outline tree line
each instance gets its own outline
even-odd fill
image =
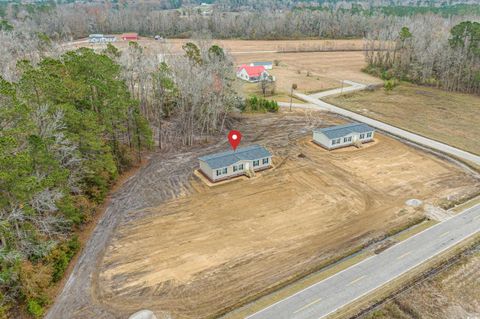
[[[392,6],[392,1],[384,1],[351,3],[347,1],[277,1],[226,0],[214,2],[213,12],[207,15],[191,6],[185,6],[177,10],[161,10],[158,4],[122,3],[73,3],[61,5],[44,5],[37,9],[25,9],[20,6],[8,7],[4,11],[3,18],[6,29],[12,27],[21,30],[36,30],[47,35],[52,39],[61,40],[70,40],[85,37],[92,33],[118,33],[134,31],[146,36],[160,35],[164,37],[178,37],[189,38],[199,31],[209,33],[214,38],[269,39],[298,39],[315,37],[328,38],[361,38],[375,31],[389,28],[393,25],[401,24],[406,25],[415,23],[427,16],[438,16],[445,15],[441,24],[448,23],[449,19],[457,20],[462,16],[475,21],[480,13],[477,6],[473,5],[471,1],[452,1],[452,5],[439,6],[429,1],[420,2],[416,5],[404,6],[401,1],[393,2],[398,6]]]
[[[447,23],[434,16],[429,16],[424,23],[416,23],[401,27],[394,26],[369,34],[367,43],[365,48],[368,65],[366,71],[372,73],[390,81],[396,79],[409,81],[419,84],[430,85],[442,88],[446,90],[480,94],[480,23],[473,21],[463,21],[457,24]],[[432,32],[432,25],[436,25],[436,32]],[[376,50],[379,46],[382,50]]]
[[[44,57],[36,66],[26,59],[18,62],[19,79],[11,83],[0,76],[0,317],[16,317],[20,311],[27,312],[33,316],[42,316],[44,307],[49,303],[49,292],[54,284],[61,279],[68,263],[80,246],[75,234],[91,218],[95,208],[105,197],[111,184],[119,174],[128,169],[137,161],[139,152],[152,146],[151,132],[147,122],[140,112],[138,102],[132,98],[120,74],[120,66],[104,54],[97,54],[87,48],[65,53],[58,58]]]
[[[345,11],[317,11],[307,10],[285,11],[259,11],[225,12],[215,9],[212,14],[206,16],[194,10],[152,10],[147,6],[139,6],[114,9],[107,5],[91,5],[73,4],[53,7],[49,10],[41,11],[30,14],[24,11],[10,12],[7,19],[12,26],[21,30],[36,30],[43,33],[56,40],[71,40],[85,37],[92,33],[120,33],[130,31],[134,31],[146,36],[160,35],[164,37],[177,37],[190,38],[196,31],[203,31],[209,33],[214,38],[271,39],[284,39],[314,37],[333,38],[363,37],[366,33],[382,26],[391,24],[396,18],[382,15],[369,16]]]

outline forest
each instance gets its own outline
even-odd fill
[[[456,25],[446,24],[434,17],[425,17],[431,21],[424,23],[419,23],[410,28],[405,26],[400,29],[387,28],[369,35],[366,47],[366,55],[368,67],[364,70],[385,79],[390,86],[398,80],[402,80],[420,84],[439,87],[449,91],[458,91],[476,94],[480,94],[480,23],[473,21],[464,21]],[[436,24],[440,32],[432,32],[428,26]],[[380,45],[381,50],[377,50]]]
[[[9,82],[0,77],[0,298],[0,317],[5,317],[7,312],[20,301],[31,315],[39,316],[48,302],[48,287],[62,278],[70,260],[79,248],[79,243],[75,234],[92,216],[96,206],[103,201],[111,185],[118,175],[127,170],[137,161],[141,151],[152,147],[151,131],[144,117],[140,114],[138,102],[132,98],[120,76],[120,67],[110,58],[87,49],[66,53],[57,58],[45,58],[35,65],[26,60],[18,61],[20,76],[17,82]]]

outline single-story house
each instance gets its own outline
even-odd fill
[[[273,69],[273,62],[254,62],[250,63],[250,66],[263,66],[266,70],[270,70]]]
[[[263,170],[271,167],[272,154],[265,148],[257,144],[241,148],[234,151],[229,151],[207,155],[199,158],[200,170],[208,179],[214,182],[246,174],[246,172],[251,170],[256,171]]]
[[[333,126],[325,128],[313,129],[313,141],[323,147],[329,150],[352,145],[358,142],[363,143],[372,141],[374,136],[375,129],[363,123],[349,123],[349,124]]]
[[[258,82],[261,80],[269,77],[269,75],[264,66],[251,66],[244,64],[237,68],[237,77],[243,80],[250,82]]]
[[[125,41],[137,41],[139,38],[137,33],[124,33],[123,35],[122,33],[121,39]]]

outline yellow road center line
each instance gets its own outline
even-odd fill
[[[398,257],[397,258],[397,259],[401,259],[410,254],[412,253],[410,252],[406,252],[408,253],[405,253],[402,255]]]
[[[294,314],[299,312],[311,306],[312,305],[317,303],[323,299],[321,298],[318,299],[300,308],[294,312]]]
[[[361,280],[367,276],[365,275],[362,276],[350,282],[348,285],[352,285],[357,282]]]
[[[446,231],[446,232],[442,234],[439,236],[440,238],[445,237],[449,232],[450,234],[450,231]]]

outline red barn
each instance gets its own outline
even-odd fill
[[[121,40],[128,41],[137,41],[139,38],[137,33],[124,33],[125,34],[122,34],[121,38],[123,39]]]

